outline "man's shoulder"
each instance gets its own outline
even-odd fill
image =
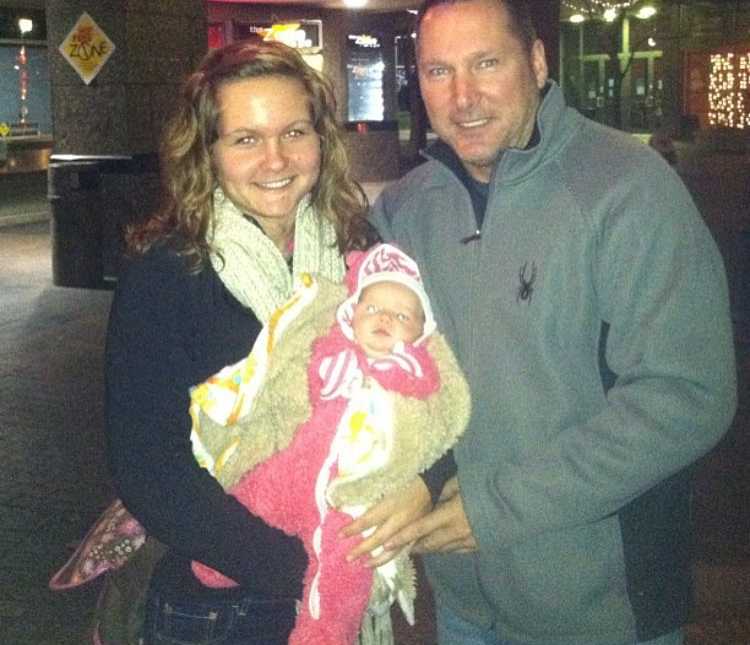
[[[449,171],[439,162],[428,158],[426,161],[411,170],[403,176],[387,185],[381,192],[376,201],[376,207],[383,208],[389,211],[397,210],[422,198],[427,190],[445,185],[449,179]]]
[[[568,154],[597,165],[588,166],[588,170],[595,172],[597,168],[605,173],[620,169],[624,166],[642,167],[643,163],[647,165],[658,164],[659,157],[648,146],[634,135],[584,118],[582,124],[568,149]],[[602,163],[598,164],[599,159]]]

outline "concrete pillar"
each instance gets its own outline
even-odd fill
[[[97,288],[110,286],[116,278],[126,227],[153,212],[158,202],[159,177],[156,153],[162,126],[184,78],[207,52],[207,33],[204,0],[178,0],[156,3],[145,0],[47,0],[47,25],[54,146],[48,169],[48,197],[51,209],[53,282],[60,286]],[[87,85],[58,49],[85,11],[116,47],[111,56]]]
[[[183,77],[196,65],[208,48],[204,0],[179,0],[156,3],[145,0],[47,0],[47,15],[54,144],[54,153],[83,154],[133,154],[154,152],[161,126]],[[85,10],[114,44],[116,49],[94,80],[87,86],[57,49]]]

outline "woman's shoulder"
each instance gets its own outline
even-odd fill
[[[171,245],[166,242],[154,243],[147,251],[127,254],[124,258],[122,268],[123,272],[140,271],[158,271],[168,273],[180,273],[187,270],[187,266],[186,259]]]
[[[163,242],[154,245],[142,253],[126,255],[121,263],[119,272],[121,280],[126,282],[147,280],[145,281],[157,280],[163,283],[168,283],[180,281],[188,281],[205,271],[207,267],[199,266],[197,271],[192,265],[189,258],[167,243]]]
[[[136,300],[142,303],[152,301],[163,305],[168,302],[182,301],[193,293],[204,290],[205,284],[215,273],[209,266],[203,267],[198,271],[193,270],[189,260],[172,247],[162,243],[153,246],[143,253],[130,255],[123,259],[119,269],[116,290],[116,298],[120,301]]]

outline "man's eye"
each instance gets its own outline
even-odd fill
[[[448,71],[446,67],[433,67],[428,70],[428,75],[431,77],[441,77],[447,75]]]
[[[481,69],[489,69],[493,68],[498,65],[498,61],[495,57],[490,59],[484,59],[479,62],[478,67]]]

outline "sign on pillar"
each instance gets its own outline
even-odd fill
[[[75,70],[87,86],[99,73],[115,49],[115,45],[101,29],[89,14],[84,11],[72,29],[59,47],[60,52]]]

